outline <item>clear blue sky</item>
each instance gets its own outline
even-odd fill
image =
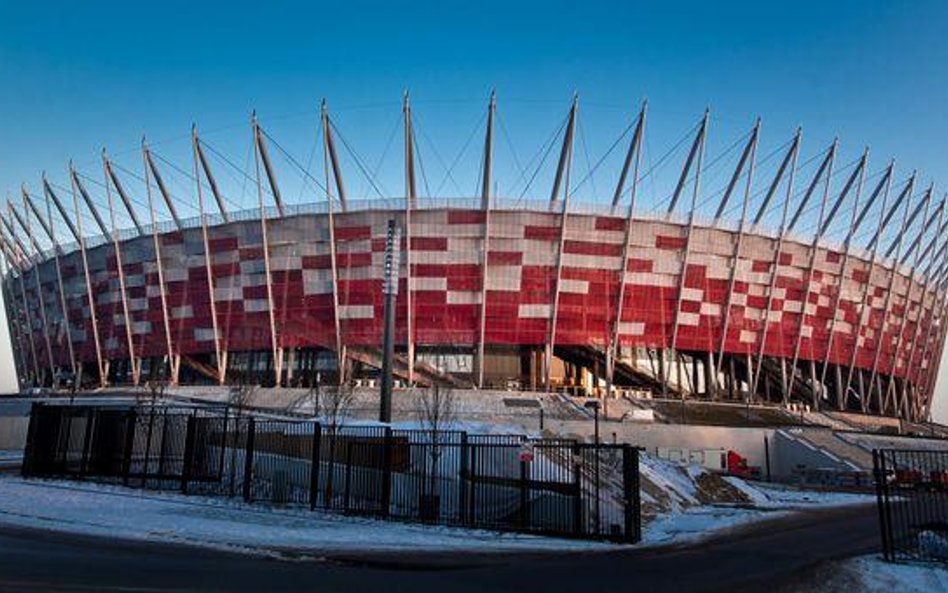
[[[320,98],[327,97],[343,128],[369,161],[378,157],[397,119],[400,93],[410,87],[420,121],[450,162],[480,118],[488,91],[494,86],[521,160],[526,161],[561,120],[573,91],[580,92],[593,162],[626,126],[642,98],[648,97],[656,133],[656,155],[683,133],[709,104],[722,150],[760,114],[772,149],[787,140],[797,124],[803,124],[811,155],[838,133],[847,162],[869,143],[877,169],[889,156],[945,188],[948,127],[944,107],[948,102],[948,5],[943,2],[706,2],[540,2],[534,3],[368,2],[195,5],[191,2],[0,2],[0,191],[15,196],[22,181],[36,187],[43,169],[62,183],[66,161],[71,158],[94,174],[96,154],[104,145],[130,168],[141,169],[132,152],[142,135],[166,144],[169,157],[184,155],[183,138],[193,120],[238,162],[245,159],[248,114],[252,108],[302,162],[315,135],[312,114]],[[457,174],[463,188],[472,187],[473,175],[462,166]],[[401,185],[394,174],[386,183],[397,194]],[[1,366],[0,385],[10,376],[9,366]],[[467,158],[476,174],[477,148]]]

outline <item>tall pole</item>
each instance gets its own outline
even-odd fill
[[[915,271],[920,265],[918,258],[920,252],[914,248],[916,257],[910,273],[906,276],[906,290],[896,336],[895,337],[895,344],[889,368],[889,376],[883,401],[883,410],[889,409],[897,376],[900,349],[901,350],[906,320],[911,308],[912,290],[915,280]],[[923,199],[923,225],[920,233],[924,234],[927,226],[928,212],[934,187],[932,183],[927,190]],[[894,290],[895,276],[899,275],[899,258],[898,253],[892,263],[892,285]],[[900,414],[898,402],[895,402],[896,406],[893,410],[896,414]],[[908,231],[909,226],[907,224],[902,230],[902,235]],[[898,246],[901,247],[901,239]],[[891,343],[891,338],[887,341]]]
[[[395,312],[398,289],[399,273],[400,232],[394,219],[390,219],[387,226],[386,245],[383,270],[384,276],[382,289],[384,301],[384,319],[379,421],[385,423],[391,423],[392,409],[393,368],[395,330]]]
[[[8,210],[19,223],[28,236],[28,242],[33,250],[31,265],[31,272],[35,281],[35,288],[39,313],[39,320],[42,327],[48,366],[46,370],[50,373],[51,384],[54,384],[55,362],[53,356],[44,296],[40,276],[39,267],[41,255],[38,245],[28,226],[15,209],[12,202],[8,200]],[[23,302],[27,303],[25,293]]]
[[[562,146],[560,160],[551,197],[551,204],[555,202],[558,195],[558,188],[563,185],[563,196],[560,220],[560,227],[558,245],[555,253],[556,259],[551,311],[548,324],[548,337],[544,353],[544,389],[549,392],[551,385],[552,360],[555,347],[558,311],[562,270],[563,251],[565,240],[570,194],[570,175],[571,171],[573,138],[578,107],[578,94],[575,94],[572,104]]]
[[[86,290],[87,302],[89,308],[96,358],[99,383],[101,388],[106,387],[108,374],[107,364],[103,358],[100,333],[98,325],[98,319],[92,287],[85,240],[82,230],[82,218],[79,206],[79,192],[77,186],[77,177],[70,160],[69,167],[71,190],[75,219],[75,234],[79,245]],[[68,220],[58,200],[56,200],[58,206],[65,219]]]
[[[485,359],[487,296],[490,232],[490,211],[493,155],[493,133],[496,110],[496,95],[492,89],[489,102],[484,149],[484,165],[481,192],[481,207],[483,214],[483,230],[481,268],[481,285],[477,355],[477,388],[483,388]]]
[[[848,397],[856,363],[858,352],[861,345],[861,330],[868,320],[871,308],[867,306],[867,299],[872,282],[872,277],[875,269],[878,241],[873,241],[866,278],[859,303],[859,317],[855,329],[855,336],[843,392],[844,396],[843,407]],[[876,235],[880,234],[886,223],[886,210],[891,189],[893,173],[895,164],[894,160],[889,164],[884,178],[885,182],[882,197],[882,202],[879,214],[879,220]],[[863,413],[868,411],[868,401],[865,393],[860,393],[860,407]]]
[[[414,143],[412,115],[408,92],[406,91],[403,98],[405,170],[405,192],[406,190],[404,232],[405,236],[406,306],[406,336],[408,375],[409,385],[414,383],[414,361],[415,355],[414,336],[415,316],[413,304],[411,249],[411,212],[415,205],[417,195],[414,162]]]
[[[152,194],[151,183],[152,174],[155,174],[155,180],[161,189],[165,186],[160,180],[145,139],[143,136],[142,145],[143,165],[147,199],[151,222],[157,275],[168,361],[169,381],[172,386],[178,384],[180,357],[174,350],[164,277],[164,267],[161,246],[161,241],[159,237],[156,211]],[[170,208],[170,212],[179,230],[180,223],[169,196],[164,189],[160,190]]]
[[[904,205],[902,222],[900,226],[898,245],[895,259],[892,264],[892,268],[889,273],[889,280],[883,310],[882,320],[879,327],[877,338],[876,350],[870,376],[869,391],[870,397],[875,391],[875,382],[878,375],[878,367],[881,355],[883,338],[885,334],[885,326],[888,319],[892,293],[901,246],[902,238],[905,232],[908,219],[909,207],[915,187],[916,173],[913,172],[904,193],[907,198]],[[878,413],[884,414],[881,390],[877,397]]]
[[[718,385],[718,377],[720,376],[730,321],[731,304],[737,277],[738,264],[740,260],[746,222],[748,206],[753,185],[753,180],[756,163],[756,155],[759,139],[761,121],[758,117],[753,128],[749,142],[735,171],[724,197],[715,215],[715,223],[719,220],[724,213],[727,199],[735,187],[746,162],[749,163],[747,179],[745,184],[740,216],[734,248],[732,254],[729,275],[728,286],[723,313],[723,320],[719,342],[717,360],[714,369],[713,386],[708,384],[707,389],[712,390],[713,399],[717,399]]]
[[[778,190],[785,171],[790,167],[781,212],[781,218],[777,236],[773,259],[768,267],[770,278],[767,294],[766,306],[760,321],[761,326],[757,352],[757,369],[752,371],[753,360],[749,357],[748,372],[748,382],[749,392],[746,398],[747,404],[756,399],[756,394],[765,353],[774,292],[780,263],[790,202],[793,194],[799,152],[802,139],[802,129],[798,127],[791,145],[770,187],[763,203],[759,209],[753,224],[758,225],[766,214],[767,207]]]
[[[839,138],[835,138],[828,157],[822,196],[819,211],[817,225],[809,252],[809,260],[804,285],[803,298],[793,351],[790,374],[784,387],[784,404],[791,398],[796,375],[808,310],[810,305],[809,301],[821,235],[825,214],[826,205],[830,192],[832,175],[839,144]],[[819,407],[820,390],[816,385],[812,385],[812,403],[815,409]],[[797,220],[795,216],[790,226]],[[802,203],[798,214],[802,210]],[[810,374],[815,376],[815,372]]]
[[[819,382],[820,386],[826,384],[826,377],[832,356],[835,336],[839,318],[842,316],[839,307],[845,289],[847,268],[851,254],[851,241],[861,222],[859,214],[860,198],[865,181],[870,149],[866,146],[858,167],[859,175],[854,196],[852,216],[843,245],[843,254],[835,293],[831,310],[832,317],[829,324],[827,345]],[[838,409],[845,396],[840,390],[841,384],[840,368],[838,363],[833,363],[835,374],[835,386]],[[870,205],[875,198],[875,194],[870,199]]]
[[[321,117],[324,145],[324,173],[326,181],[328,226],[329,230],[329,244],[332,281],[332,289],[335,345],[336,349],[338,383],[342,386],[346,381],[346,368],[347,362],[346,347],[342,340],[339,313],[338,278],[336,255],[334,216],[334,206],[329,177],[330,165],[332,162],[332,168],[339,192],[341,204],[345,210],[344,190],[331,135],[331,126],[326,101],[323,99],[321,106]]]
[[[199,165],[202,157],[196,126],[192,124],[191,136],[194,177],[201,224],[201,229],[205,260],[205,267],[212,327],[214,337],[215,363],[217,367],[217,379],[219,384],[223,385],[226,381],[227,359],[227,351],[222,349],[220,323],[218,319],[212,269],[211,254],[209,247],[209,237],[207,216],[205,213],[205,209]],[[226,218],[225,210],[221,209],[221,214]],[[223,209],[223,203],[219,201],[219,205]],[[208,169],[204,168],[206,174]]]
[[[24,191],[23,195],[25,200],[48,236],[53,246],[53,252],[57,283],[58,294],[62,315],[62,323],[65,330],[65,336],[71,372],[75,381],[77,374],[77,363],[64,285],[61,262],[62,249],[55,235],[49,194],[44,191],[46,211],[46,221],[28,194]],[[44,188],[48,186],[43,175]]]
[[[671,362],[678,358],[676,366],[676,380],[683,407],[685,395],[683,387],[682,366],[680,358],[677,354],[677,344],[680,327],[681,306],[690,251],[692,234],[695,222],[695,210],[700,189],[700,180],[710,113],[710,109],[706,109],[698,134],[682,174],[668,210],[669,217],[673,213],[674,207],[687,179],[692,162],[696,154],[695,176],[686,231],[685,246],[679,273],[679,280],[677,288],[671,339],[669,348],[672,358]],[[667,393],[668,377],[662,376],[662,392],[663,398]]]
[[[264,260],[272,354],[275,381],[275,385],[280,387],[282,379],[283,354],[276,328],[276,313],[274,304],[266,212],[264,205],[263,189],[261,175],[261,163],[265,146],[262,142],[261,132],[254,112],[251,118],[255,150],[254,154],[256,177]],[[282,203],[277,191],[275,197],[281,217],[283,213]],[[270,168],[266,166],[267,174],[270,178],[272,188],[276,187]]]
[[[140,377],[140,363],[136,356],[133,337],[133,328],[129,310],[124,267],[114,206],[111,191],[110,177],[112,177],[111,168],[104,148],[102,154],[103,169],[105,176],[105,187],[111,225],[111,235],[117,267],[123,313],[126,331],[127,345],[132,375],[133,386],[138,386]],[[141,228],[136,219],[136,226],[141,234]]]
[[[613,207],[617,207],[625,192],[626,179],[630,168],[632,169],[632,178],[630,186],[630,199],[625,221],[623,253],[618,271],[619,279],[619,287],[615,309],[615,314],[607,352],[607,395],[611,397],[614,378],[616,360],[621,353],[620,342],[623,310],[626,292],[628,273],[627,268],[631,246],[634,210],[636,205],[642,151],[641,147],[644,136],[647,114],[647,101],[643,101],[637,120],[636,127],[628,149],[613,198]]]

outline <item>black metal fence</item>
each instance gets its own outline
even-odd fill
[[[880,449],[873,452],[875,480],[884,557],[890,561],[926,561],[948,563],[948,452]]]
[[[456,431],[398,430],[383,426],[328,426],[314,421],[271,419],[212,410],[153,407],[130,409],[35,404],[32,411],[23,464],[24,476],[62,477],[213,496],[241,497],[248,502],[297,506],[389,519],[570,537],[628,542],[639,542],[641,531],[638,449],[628,445],[588,444],[568,440],[530,439],[516,435],[479,435]]]

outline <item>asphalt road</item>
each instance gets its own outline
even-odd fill
[[[301,558],[294,561],[265,559],[188,547],[136,543],[0,526],[0,591],[101,592],[280,592],[293,591],[422,592],[573,591],[593,592],[698,591],[789,591],[827,561],[878,550],[878,534],[874,506],[864,506],[811,512],[758,524],[701,544],[670,548],[635,549],[603,554],[580,553],[535,555],[393,554],[324,558]]]

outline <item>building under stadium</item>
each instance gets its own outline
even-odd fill
[[[738,160],[709,217],[697,212],[709,119],[707,112],[683,146],[684,159],[665,212],[641,213],[636,207],[647,108],[629,125],[622,162],[608,196],[596,204],[573,202],[569,191],[578,103],[574,102],[558,136],[556,170],[548,197],[514,200],[491,194],[495,100],[487,108],[479,197],[439,199],[418,196],[412,111],[406,97],[404,108],[404,198],[349,200],[337,152],[336,130],[325,106],[320,118],[326,201],[287,205],[271,160],[272,139],[254,119],[252,126],[257,208],[240,211],[227,208],[203,139],[191,132],[191,165],[201,215],[189,219],[178,216],[158,160],[143,142],[141,155],[149,212],[136,212],[120,171],[103,152],[103,191],[110,208],[103,216],[92,200],[88,181],[69,165],[69,184],[59,187],[43,178],[41,194],[27,192],[2,215],[3,289],[20,384],[51,386],[69,376],[84,386],[135,384],[159,378],[175,384],[256,382],[289,386],[371,379],[379,372],[383,327],[383,264],[389,220],[400,229],[394,372],[401,382],[509,389],[563,389],[586,395],[624,389],[631,394],[777,404],[801,403],[818,409],[845,410],[917,420],[928,418],[945,337],[946,243],[944,201],[916,184],[916,176],[898,180],[892,165],[868,176],[868,150],[841,175],[833,175],[838,142],[816,156],[811,176],[802,174],[800,131],[776,154],[774,175],[754,177],[760,131],[759,120],[737,147]],[[826,231],[834,221],[848,229],[840,241],[828,241]],[[816,220],[814,232],[799,233],[798,223],[804,215]],[[125,210],[133,224],[116,229],[116,210]],[[776,211],[779,222],[766,225],[763,214]]]

